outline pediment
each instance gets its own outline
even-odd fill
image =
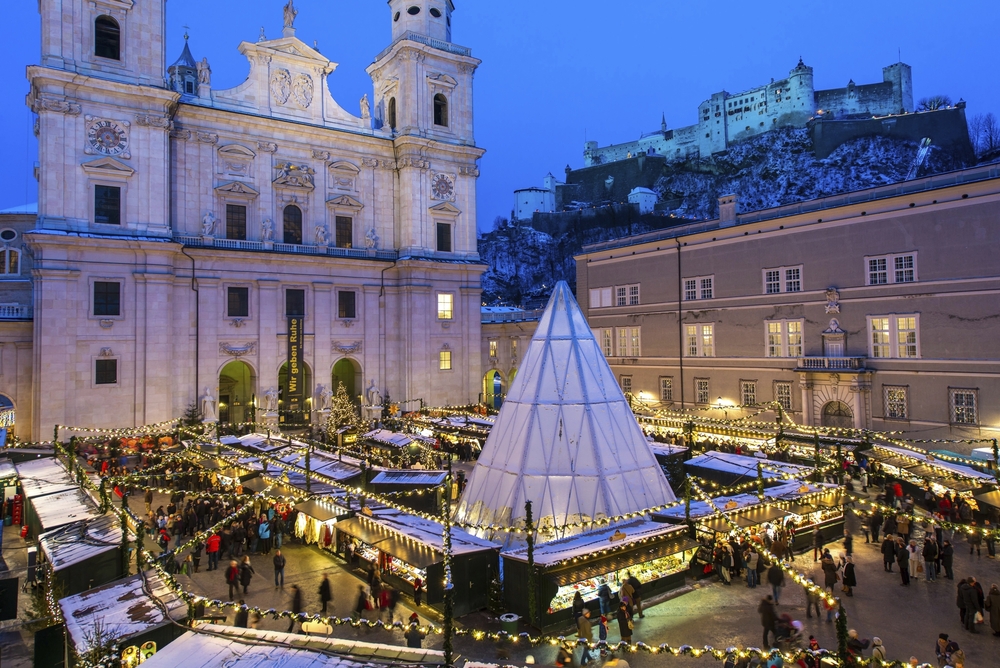
[[[219,185],[215,189],[216,192],[223,193],[240,194],[254,196],[260,195],[258,191],[245,183],[238,181],[230,181]]]
[[[450,88],[454,88],[458,85],[458,81],[449,75],[444,73],[431,73],[427,75],[427,80],[434,84]]]
[[[429,208],[429,210],[435,213],[456,216],[462,213],[461,210],[449,202],[443,202],[435,206]]]
[[[256,157],[256,153],[247,147],[237,144],[229,144],[218,149],[219,154],[228,157],[238,157],[248,159],[252,159]]]
[[[103,157],[92,161],[82,164],[82,168],[88,173],[105,174],[110,174],[127,177],[133,175],[135,170],[129,166],[111,157]]]
[[[356,209],[360,210],[364,205],[359,200],[347,195],[341,195],[327,200],[327,206],[338,206],[348,208]]]
[[[318,51],[295,37],[287,37],[278,39],[253,43],[247,42],[240,43],[240,51],[245,55],[267,55],[274,61],[296,64],[300,66],[321,67],[325,74],[330,74],[336,69],[337,65],[324,56]]]
[[[354,174],[360,173],[360,168],[353,164],[347,161],[336,161],[329,164],[329,169],[338,171],[347,172]]]

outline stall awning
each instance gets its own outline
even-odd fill
[[[424,569],[431,565],[442,562],[444,555],[429,547],[420,545],[414,541],[407,541],[398,535],[372,522],[368,522],[356,517],[338,522],[335,526],[338,530],[356,538],[397,559],[417,568]]]
[[[831,508],[843,505],[846,499],[846,494],[841,490],[837,490],[819,497],[812,502],[813,505],[823,507]]]
[[[915,476],[935,479],[940,476],[940,471],[933,468],[925,464],[918,464],[905,468],[907,472]]]
[[[697,548],[699,543],[685,537],[678,537],[651,546],[638,544],[636,550],[629,550],[615,555],[597,559],[591,562],[551,572],[547,575],[559,586],[564,586],[603,575],[649,561]]]
[[[996,508],[1000,508],[1000,491],[994,490],[974,495],[974,499],[979,502]]]
[[[726,534],[733,530],[732,524],[725,519],[720,517],[715,517],[703,522],[698,522],[698,525],[713,532]]]
[[[324,522],[342,517],[350,512],[333,504],[324,504],[314,500],[309,500],[294,504],[295,508],[302,513],[319,521]]]
[[[296,496],[300,494],[297,490],[292,490],[280,483],[270,478],[259,477],[255,477],[241,483],[244,492],[248,492],[261,493],[266,491],[265,496],[275,497],[292,496]]]
[[[765,506],[755,508],[749,511],[736,514],[734,518],[737,524],[742,527],[747,527],[754,526],[786,517],[790,514],[780,508],[773,506]]]

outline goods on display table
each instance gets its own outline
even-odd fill
[[[925,454],[900,447],[879,444],[874,446],[864,454],[871,460],[879,462],[884,474],[900,481],[905,493],[910,493],[916,500],[922,500],[924,487],[928,486],[935,495],[942,496],[947,492],[964,496],[975,507],[973,492],[980,492],[995,488],[996,480],[992,474],[985,473],[966,465],[946,460],[929,453]]]
[[[349,516],[351,512],[347,506],[346,493],[338,492],[331,495],[306,500],[296,503],[294,507],[298,512],[293,529],[294,535],[302,539],[305,543],[318,545],[324,549],[335,551],[337,546],[335,539],[335,524],[339,519]]]

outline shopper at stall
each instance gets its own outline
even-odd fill
[[[331,584],[327,573],[323,573],[318,592],[321,603],[321,614],[326,614],[328,603],[333,600],[333,594]]]
[[[938,548],[935,539],[933,535],[929,534],[925,536],[924,543],[921,553],[924,564],[924,569],[925,581],[929,582],[936,579],[936,564],[938,556]]]
[[[771,586],[774,603],[777,606],[780,602],[780,598],[781,592],[784,586],[784,572],[778,563],[774,563],[768,568],[767,575],[768,582]]]
[[[633,603],[634,589],[626,578],[622,583],[619,592],[619,599],[622,604],[626,604],[630,619],[634,613]]]
[[[985,598],[984,609],[989,612],[989,624],[994,636],[1000,636],[1000,588],[994,583]]]
[[[286,559],[282,554],[280,549],[277,549],[273,559],[275,587],[283,587],[284,581],[284,571],[286,564]]]
[[[249,585],[255,572],[255,571],[250,562],[250,556],[244,556],[242,562],[239,567],[239,580],[240,584],[243,588],[243,593],[247,595]]]
[[[229,600],[231,601],[235,599],[235,593],[238,592],[240,570],[238,562],[232,560],[225,572],[225,578],[229,588]]]
[[[610,588],[606,582],[604,582],[598,587],[597,592],[600,608],[601,615],[606,615],[610,613],[612,608],[612,593]]]
[[[757,572],[758,561],[760,558],[759,553],[751,546],[748,550],[746,555],[747,585],[748,588],[754,588],[758,585]]]
[[[644,614],[642,610],[642,595],[641,590],[642,584],[638,579],[629,572],[627,572],[626,577],[633,590],[633,598],[635,613],[637,613],[640,618],[644,618]],[[732,555],[730,551],[729,556],[729,567],[732,568]]]
[[[982,530],[976,526],[976,522],[972,521],[971,524],[971,530],[969,531],[967,540],[970,547],[969,555],[971,556],[975,551],[977,557],[981,557],[981,549],[983,537]]]
[[[422,648],[422,641],[427,633],[421,630],[417,613],[412,613],[409,618],[409,624],[404,636],[407,642],[407,648]]]
[[[618,607],[617,618],[621,640],[627,644],[631,644],[632,638],[633,626],[632,617],[628,610],[626,604],[623,600]]]
[[[581,666],[588,664],[591,660],[589,643],[593,642],[593,638],[592,625],[590,621],[590,610],[585,608],[577,621],[578,639],[586,642],[582,646],[582,653],[580,661]]]
[[[413,596],[416,607],[420,607],[423,591],[423,581],[419,576],[414,579],[413,586]]]
[[[354,610],[354,617],[356,620],[365,618],[365,613],[370,607],[370,600],[364,586],[359,584],[355,607]]]

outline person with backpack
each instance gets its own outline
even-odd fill
[[[229,586],[229,600],[231,601],[235,599],[235,594],[238,593],[240,569],[237,561],[232,560],[225,572],[225,577],[226,581]]]
[[[885,648],[880,638],[876,636],[872,638],[872,646],[873,646],[871,658],[876,662],[876,666],[881,665],[877,662],[883,662],[887,661]]]

